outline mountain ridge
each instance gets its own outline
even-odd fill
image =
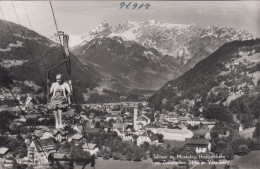
[[[160,52],[164,55],[168,55],[178,60],[179,64],[183,64],[183,72],[187,71],[192,67],[199,61],[206,57],[217,49],[222,45],[227,42],[238,40],[249,40],[253,38],[253,35],[244,30],[237,30],[229,26],[223,26],[219,27],[215,26],[209,26],[205,28],[200,27],[193,24],[180,24],[164,23],[154,20],[147,20],[149,21],[137,22],[127,21],[123,23],[116,26],[112,26],[108,23],[104,21],[97,28],[90,31],[90,32],[83,35],[78,40],[79,44],[75,46],[83,45],[93,39],[97,37],[112,37],[117,36],[122,38],[123,40],[134,41],[146,47],[154,48]]]

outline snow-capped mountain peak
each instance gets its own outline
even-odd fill
[[[148,20],[140,22],[128,21],[123,23],[116,26],[110,26],[107,22],[103,22],[93,30],[86,34],[81,37],[81,45],[82,45],[97,37],[120,37],[126,41],[134,41],[146,47],[154,48],[160,52],[164,55],[168,55],[173,57],[178,60],[182,64],[186,64],[190,62],[194,62],[192,59],[196,55],[196,62],[204,58],[226,42],[237,40],[249,40],[255,37],[251,34],[244,30],[237,30],[229,26],[209,26],[205,28],[200,27],[193,24],[185,24],[163,23],[159,21],[153,20]],[[193,63],[189,67],[194,65]]]

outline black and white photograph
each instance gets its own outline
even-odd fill
[[[95,1],[83,0],[79,1],[65,0],[20,1],[0,0],[0,169],[259,169],[260,165],[260,1],[239,0],[235,1],[165,1],[157,0],[151,1],[111,0]]]

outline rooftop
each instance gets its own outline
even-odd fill
[[[145,136],[150,138],[152,140],[150,141],[154,141],[157,140],[157,136],[150,130],[148,130],[144,132],[141,136]]]
[[[9,149],[10,148],[2,147],[0,149],[0,154],[2,155],[6,153]]]
[[[94,128],[84,127],[85,134],[86,133],[95,133],[100,132],[100,128]]]
[[[148,119],[142,116],[141,116],[137,118],[136,121],[148,121]]]
[[[154,129],[159,128],[161,128],[155,124],[149,123],[151,124],[146,125],[140,129],[144,130],[148,128],[156,128]]]
[[[35,145],[38,152],[41,152],[42,150],[41,146],[44,147],[55,147],[55,144],[53,138],[49,138],[47,139],[41,139],[35,140],[33,141]]]
[[[75,140],[79,140],[84,137],[83,136],[83,135],[76,133],[78,134],[74,134],[71,138],[71,139]]]
[[[86,143],[81,147],[84,149],[94,149],[96,146],[96,144],[90,143]]]
[[[198,139],[186,138],[185,140],[186,144],[190,144],[201,145],[208,145],[209,141],[208,139]]]

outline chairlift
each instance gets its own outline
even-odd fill
[[[62,49],[64,56],[64,60],[61,61],[61,62],[50,69],[47,70],[47,103],[49,103],[49,99],[50,83],[50,75],[52,71],[56,69],[65,64],[67,68],[69,76],[70,76],[71,72],[70,55],[69,46],[68,44],[69,40],[69,36],[62,31],[58,31],[59,40],[60,39],[62,39],[60,43],[61,43]],[[69,79],[70,80],[63,82],[66,83],[70,86],[71,92],[73,92],[72,89],[72,81]],[[69,99],[67,100],[69,107],[71,104],[71,97],[70,95],[66,97]]]

